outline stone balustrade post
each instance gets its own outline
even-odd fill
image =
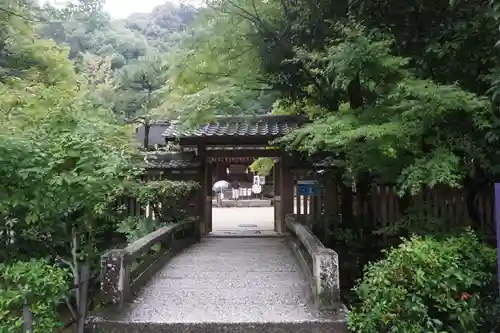
[[[324,248],[313,255],[313,274],[315,281],[316,289],[315,291],[317,299],[320,303],[319,306],[323,308],[331,307],[341,303],[340,300],[340,291],[339,268],[338,255],[333,249]]]
[[[102,255],[101,260],[101,291],[105,302],[113,304],[122,305],[129,295],[130,289],[130,269],[129,264],[127,261],[127,252],[122,249],[114,249],[116,250],[111,250]]]

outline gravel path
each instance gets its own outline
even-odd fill
[[[212,208],[212,226],[213,234],[227,235],[234,234],[256,234],[265,235],[274,234],[274,207],[267,207],[217,208]]]
[[[307,310],[304,294],[305,284],[294,257],[283,238],[206,238],[177,255],[151,279],[133,303],[124,309],[122,320],[131,322],[186,323],[223,322],[229,323],[277,321],[296,322],[315,320],[315,316]]]

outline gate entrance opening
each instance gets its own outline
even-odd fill
[[[219,212],[222,217],[224,212],[218,210],[224,207],[213,207],[217,197],[213,189],[214,183],[224,170],[237,174],[238,165],[249,165],[255,158],[266,157],[274,160],[274,166],[265,189],[263,185],[261,191],[263,195],[257,196],[259,200],[269,200],[270,204],[266,213],[262,211],[262,216],[271,215],[271,222],[272,230],[265,230],[279,235],[284,233],[285,229],[284,223],[286,214],[294,214],[294,181],[291,173],[295,162],[294,156],[288,154],[278,147],[271,145],[274,140],[288,133],[305,122],[305,118],[296,116],[269,115],[252,117],[230,117],[217,118],[211,122],[190,130],[184,130],[180,125],[173,122],[163,122],[151,125],[148,130],[149,144],[154,145],[156,141],[166,146],[174,146],[178,156],[175,162],[178,167],[172,168],[167,178],[178,180],[192,179],[200,182],[201,188],[194,206],[200,218],[197,232],[200,237],[215,232],[214,228],[221,230],[222,226],[214,225],[214,215],[218,220]],[[238,200],[241,205],[242,200],[256,197],[251,191],[251,187],[240,187]],[[256,224],[257,220],[253,222],[248,215],[249,220],[241,213],[234,211],[234,215],[241,215],[238,224]],[[250,229],[250,226],[241,226],[236,228]],[[231,182],[235,179],[219,179]]]

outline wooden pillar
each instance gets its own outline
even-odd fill
[[[318,196],[315,195],[310,198],[309,210],[308,213],[311,223],[315,223],[316,222],[318,217],[317,213],[318,209]]]
[[[324,189],[322,201],[325,216],[331,217],[331,219],[327,218],[324,219],[324,227],[323,225],[324,233],[324,238],[322,241],[326,246],[330,246],[330,236],[334,226],[333,222],[336,222],[339,216],[339,203],[338,184],[341,183],[341,179],[337,175],[336,173],[329,173],[326,177],[324,185]]]
[[[272,169],[274,170],[273,174],[274,202],[273,200],[274,210],[274,231],[278,232],[280,224],[281,216],[281,183],[280,179],[281,175],[281,162],[277,161]]]
[[[286,231],[285,224],[285,218],[287,214],[294,214],[293,188],[294,184],[290,167],[287,165],[286,160],[282,158],[280,168],[280,178],[281,210],[281,215],[279,223],[277,232],[282,233]]]
[[[197,147],[198,151],[198,158],[201,164],[199,177],[200,181],[200,189],[198,195],[198,214],[199,218],[198,223],[195,224],[195,232],[196,240],[199,241],[204,232],[203,228],[206,218],[206,197],[207,189],[206,174],[205,176],[207,161],[205,147],[204,145],[200,145]]]
[[[205,218],[203,226],[202,235],[206,235],[212,231],[212,187],[213,173],[212,168],[213,170],[213,165],[207,161],[205,165],[205,185],[206,183],[205,192]]]

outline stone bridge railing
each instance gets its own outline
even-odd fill
[[[338,254],[333,250],[325,247],[321,242],[306,226],[299,222],[293,214],[286,215],[287,238],[310,285],[316,307],[320,310],[340,310],[344,308],[340,299]]]
[[[175,254],[187,246],[195,242],[195,228],[194,221],[187,221],[166,226],[155,231],[135,241],[122,249],[114,249],[107,252],[101,257],[101,295],[104,302],[114,304],[121,305],[128,300],[133,293],[150,278]]]

